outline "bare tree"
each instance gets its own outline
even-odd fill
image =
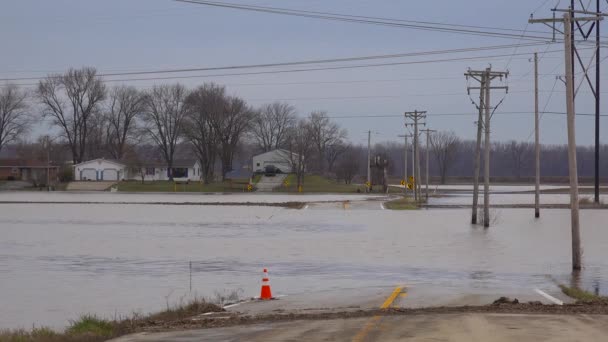
[[[217,135],[220,147],[219,151],[219,155],[222,166],[222,180],[226,180],[226,174],[232,170],[232,162],[238,146],[243,136],[249,127],[253,114],[253,110],[241,99],[237,97],[228,97],[223,111],[214,114],[211,118],[211,125]]]
[[[510,156],[512,164],[512,169],[516,179],[521,179],[522,169],[523,165],[530,159],[533,149],[531,145],[527,143],[523,142],[518,142],[513,140],[505,146],[505,149],[509,151]]]
[[[145,111],[142,117],[145,124],[145,130],[161,151],[167,165],[167,171],[169,180],[173,180],[173,165],[176,148],[183,134],[183,124],[187,114],[187,107],[185,103],[188,93],[185,87],[179,84],[171,85],[154,86],[145,96]]]
[[[329,147],[342,143],[342,140],[346,138],[347,135],[345,130],[341,129],[337,124],[330,121],[326,112],[312,112],[309,117],[310,131],[310,138],[313,141],[317,155],[317,168],[319,172],[324,173],[326,170],[326,155]]]
[[[454,132],[437,132],[431,136],[430,138],[431,148],[436,159],[440,174],[441,179],[441,183],[445,185],[448,171],[454,162],[460,145],[460,139],[456,136]]]
[[[284,147],[288,130],[296,121],[295,108],[287,103],[276,102],[269,104],[263,105],[255,115],[252,122],[251,134],[261,150],[265,152],[282,147]]]
[[[309,121],[301,119],[289,130],[287,137],[287,145],[291,153],[289,156],[292,169],[296,176],[297,188],[303,185],[303,182],[307,164],[314,150],[314,143],[310,138],[311,130],[311,126]]]
[[[349,146],[345,144],[341,139],[335,143],[327,146],[325,153],[325,160],[328,172],[334,172],[334,166],[337,160],[348,150]]]
[[[145,108],[145,95],[133,87],[119,86],[112,89],[109,95],[109,99],[105,117],[105,142],[109,155],[116,160],[120,160],[124,158],[126,144],[134,135],[136,131],[136,118],[144,112]]]
[[[213,178],[216,158],[218,151],[218,136],[212,125],[212,118],[221,117],[227,105],[227,100],[224,87],[210,83],[202,86],[193,91],[188,97],[186,103],[189,108],[185,128],[185,133],[192,145],[201,165],[201,169],[202,178],[205,184],[209,184]]]
[[[336,174],[338,181],[343,180],[347,184],[351,184],[353,179],[357,174],[360,167],[360,159],[357,151],[355,150],[350,145],[345,147],[344,152],[338,160],[336,167]]]
[[[27,131],[30,122],[30,118],[28,112],[29,107],[27,103],[27,97],[28,95],[26,91],[20,91],[16,85],[9,85],[0,89],[0,152],[4,146],[15,141]]]
[[[85,160],[87,143],[90,126],[94,118],[100,114],[100,105],[106,96],[106,88],[94,68],[86,67],[81,69],[71,69],[62,75],[50,75],[45,79],[39,82],[37,93],[39,99],[43,106],[43,116],[51,118],[53,124],[61,129],[61,134],[67,141],[71,149],[73,162],[79,163]]]

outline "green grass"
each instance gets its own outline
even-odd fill
[[[246,187],[249,182],[249,179],[234,179],[236,180],[221,182],[217,182],[209,184],[203,184],[202,182],[194,181],[187,183],[176,183],[168,181],[147,181],[143,183],[140,181],[127,181],[119,182],[117,186],[119,192],[191,192],[241,192],[246,191]]]
[[[303,193],[357,193],[357,189],[364,193],[366,187],[349,184],[339,183],[333,180],[317,175],[306,175],[304,178],[302,190]],[[281,186],[277,191],[283,192],[298,193],[297,182],[295,174],[289,174],[286,179],[288,186]]]
[[[66,334],[71,335],[88,335],[109,337],[113,335],[114,330],[114,326],[111,322],[97,317],[93,315],[84,315],[79,319],[72,322],[69,327],[66,331]]]
[[[171,322],[179,321],[205,313],[210,312],[219,312],[224,310],[220,307],[200,299],[194,299],[193,301],[174,307],[169,307],[165,310],[160,312],[145,316],[135,314],[133,317],[119,320],[107,320],[91,315],[84,315],[77,320],[72,322],[68,328],[61,333],[45,327],[37,328],[27,331],[22,329],[16,330],[0,330],[0,341],[13,342],[57,342],[61,341],[74,342],[94,342],[103,341],[143,330],[149,326],[155,326]]]
[[[413,200],[414,199],[402,197],[404,198],[402,198],[398,199],[384,203],[385,208],[392,210],[413,210],[418,209],[418,207]]]
[[[559,285],[559,286],[563,293],[572,298],[577,300],[578,302],[591,303],[604,303],[608,304],[608,297],[600,296],[594,294],[585,290],[575,287],[570,287],[563,285]]]
[[[253,177],[252,182],[254,185],[258,183],[260,180],[262,176],[261,174],[255,174]]]

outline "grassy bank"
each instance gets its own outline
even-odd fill
[[[585,290],[575,287],[570,287],[563,285],[559,285],[562,292],[571,298],[576,299],[579,303],[602,304],[608,304],[608,297],[600,296]]]
[[[119,192],[189,192],[193,193],[198,192],[240,192],[247,191],[247,184],[249,184],[249,179],[236,179],[231,181],[217,182],[209,184],[203,184],[202,182],[194,181],[187,183],[176,183],[168,181],[147,181],[143,183],[140,181],[128,181],[118,182],[117,187]]]
[[[410,198],[403,197],[401,198],[384,203],[384,205],[386,209],[395,210],[413,210],[418,209],[418,207],[416,203]]]
[[[45,327],[35,328],[29,331],[23,330],[0,330],[0,341],[13,342],[53,342],[57,341],[80,342],[90,342],[105,341],[109,339],[145,330],[146,328],[170,325],[185,319],[208,312],[219,312],[224,311],[221,307],[207,302],[203,300],[197,299],[190,303],[170,308],[166,310],[146,316],[142,315],[134,315],[133,317],[119,320],[108,320],[97,317],[93,315],[85,315],[75,321],[71,322],[68,328],[61,333]]]

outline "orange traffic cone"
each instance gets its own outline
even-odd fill
[[[272,299],[271,288],[268,274],[268,270],[266,268],[263,270],[264,274],[262,281],[261,292],[260,299],[263,300],[268,300]]]

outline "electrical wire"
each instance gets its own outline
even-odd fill
[[[531,47],[545,44],[543,43],[527,43],[525,44],[514,44],[487,46],[442,50],[436,50],[406,53],[378,55],[350,57],[342,58],[295,61],[272,63],[242,65],[211,67],[165,69],[142,71],[130,71],[124,72],[102,73],[97,75],[101,77],[128,76],[158,74],[179,73],[209,71],[251,69],[290,66],[344,62],[350,62],[370,60],[427,56],[460,53],[507,49],[519,46],[524,47]],[[46,77],[37,77],[0,78],[0,81],[8,82],[13,81],[38,80]],[[49,77],[62,77],[58,75],[52,76]]]
[[[527,40],[548,42],[553,37],[545,36],[523,36],[519,34],[509,33],[493,32],[487,30],[502,30],[499,28],[493,28],[485,27],[486,31],[472,29],[458,28],[453,24],[445,24],[429,22],[418,22],[365,16],[349,15],[327,12],[298,10],[278,7],[258,6],[224,2],[197,0],[174,0],[174,1],[214,7],[226,8],[257,12],[277,14],[329,20],[376,25],[397,27],[421,30],[463,34],[470,35],[512,39],[523,39]],[[467,25],[459,25],[463,28]],[[441,27],[443,26],[454,26],[452,27]]]

